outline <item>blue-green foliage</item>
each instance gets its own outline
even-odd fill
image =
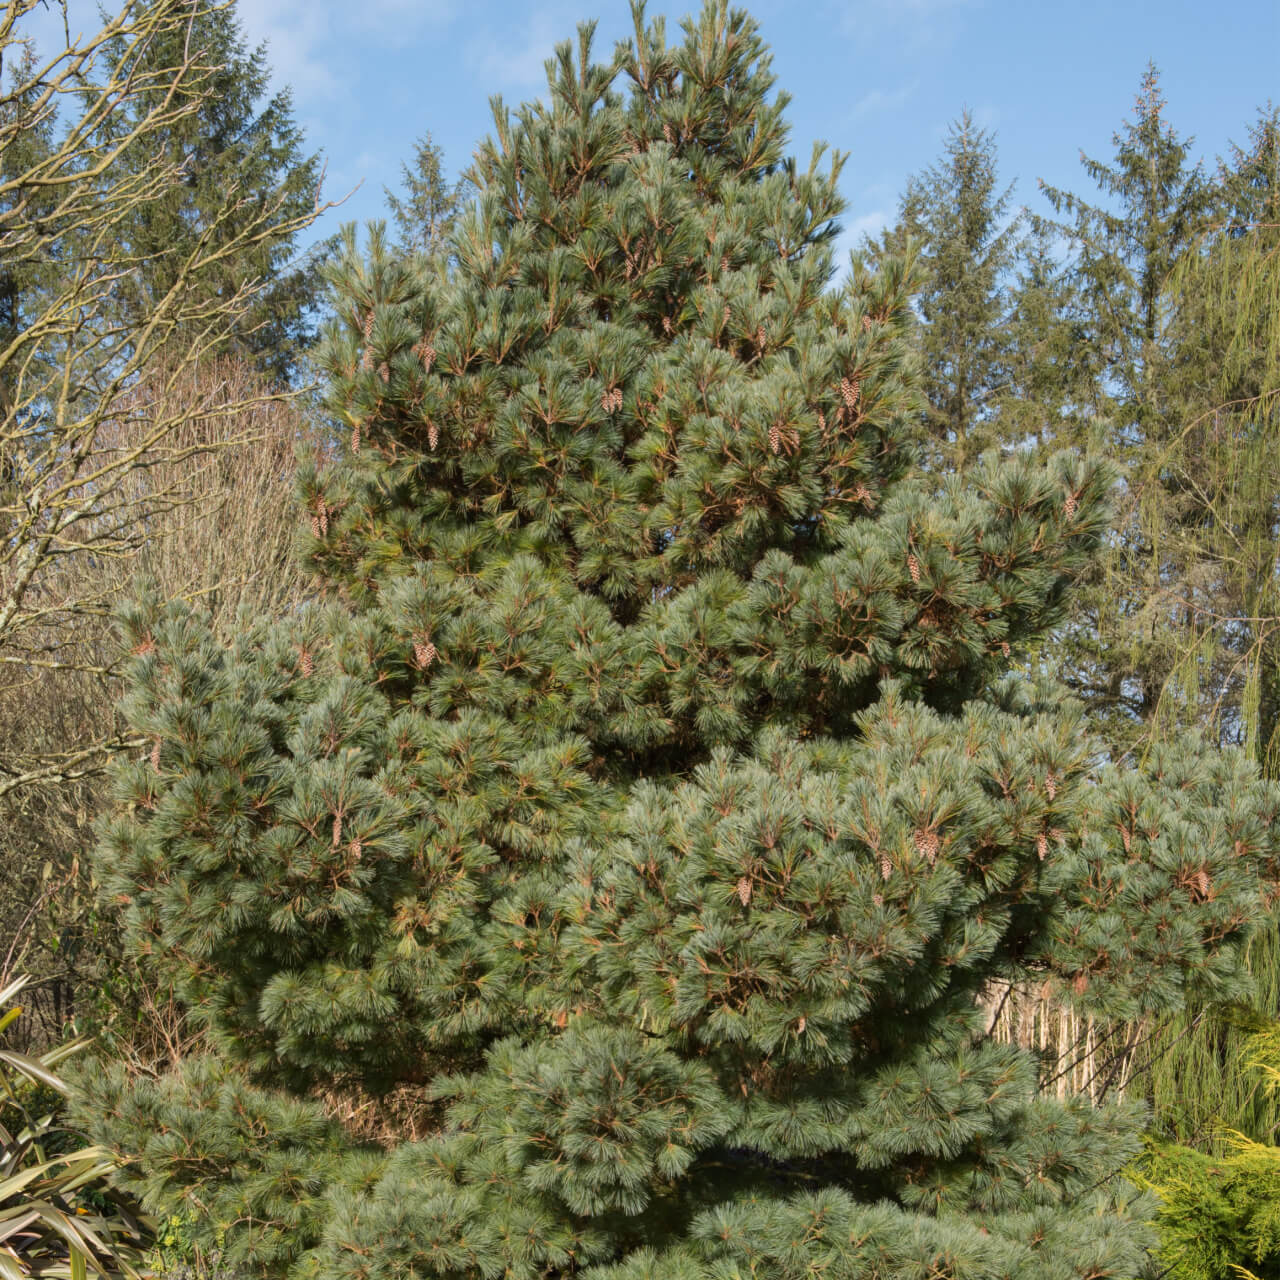
[[[232,1261],[263,1276],[416,1280],[606,1278],[974,1280],[1137,1275],[1151,1206],[1116,1175],[1138,1149],[1139,1112],[1040,1097],[1031,1058],[988,1040],[975,1003],[989,979],[1053,979],[1084,1007],[1137,1016],[1244,990],[1238,954],[1275,867],[1278,798],[1242,759],[1183,743],[1132,771],[1102,769],[1079,712],[1056,690],[1007,677],[1008,657],[1052,627],[1107,525],[1108,469],[1083,458],[988,460],[961,481],[921,478],[906,443],[919,396],[910,349],[911,263],[891,261],[833,288],[835,173],[785,161],[782,107],[751,20],[711,3],[674,48],[638,12],[636,38],[604,66],[566,45],[551,66],[548,102],[498,117],[475,171],[479,200],[432,263],[349,246],[333,270],[338,318],[324,348],[331,410],[353,428],[342,460],[301,477],[305,552],[324,600],[294,618],[251,619],[225,651],[197,613],[138,601],[124,619],[136,662],[125,714],[153,751],[116,771],[117,812],[103,827],[98,868],[138,944],[166,965],[218,1052],[159,1082],[99,1081],[97,1131],[138,1155],[136,1186],[157,1208],[199,1212]],[[319,1096],[412,1107],[374,1143],[334,1120]]]

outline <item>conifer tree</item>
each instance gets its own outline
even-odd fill
[[[154,43],[139,67],[142,74],[172,65],[193,47],[217,70],[194,97],[193,108],[143,147],[127,148],[116,168],[133,173],[154,162],[155,145],[162,145],[166,159],[180,165],[185,180],[157,199],[139,201],[122,248],[131,257],[131,269],[118,291],[119,320],[128,327],[164,297],[197,244],[215,248],[233,244],[268,209],[272,223],[291,225],[319,206],[323,170],[319,155],[305,155],[303,134],[294,119],[289,89],[268,95],[270,72],[265,46],[248,49],[233,2],[194,9],[189,31],[168,32]],[[281,232],[228,256],[204,287],[212,298],[228,298],[251,285],[256,291],[252,307],[221,350],[245,357],[261,372],[287,379],[315,335],[318,304],[323,288],[317,264],[333,244],[323,242],[304,255],[299,252],[296,235]],[[162,82],[103,123],[104,135],[125,136],[162,98],[168,89]],[[180,337],[190,342],[198,326]],[[179,101],[189,92],[179,85]]]
[[[46,214],[51,201],[47,193],[23,188],[18,181],[22,174],[48,157],[53,147],[55,112],[42,100],[36,86],[37,54],[32,42],[12,50],[18,57],[7,67],[8,92],[0,85],[0,131],[6,142],[0,149],[0,210],[14,218],[20,212],[33,222]],[[51,266],[48,254],[22,253],[16,245],[9,247],[0,266],[0,350],[7,350],[28,322],[33,297],[47,284]],[[14,402],[15,370],[6,368],[0,374],[0,418],[8,414]],[[16,478],[11,459],[0,460],[0,486],[9,486]]]
[[[1274,109],[1260,112],[1245,147],[1234,147],[1218,167],[1219,203],[1211,229],[1170,280],[1168,293],[1174,353],[1165,380],[1181,426],[1158,458],[1160,481],[1171,498],[1161,539],[1165,594],[1180,601],[1173,634],[1174,671],[1162,696],[1168,724],[1199,722],[1216,739],[1240,745],[1257,760],[1264,776],[1280,777],[1280,252],[1280,122]],[[1255,1141],[1274,1143],[1280,1131],[1280,1101],[1246,1068],[1250,1055],[1247,1031],[1253,1017],[1274,1017],[1280,985],[1280,940],[1274,920],[1250,946],[1248,960],[1257,988],[1249,1011],[1193,1007],[1148,1041],[1149,1091],[1159,1132],[1221,1156],[1226,1134],[1236,1131]]]
[[[252,618],[228,651],[198,613],[141,599],[125,615],[135,668],[125,714],[151,746],[116,774],[118,810],[103,828],[98,869],[139,946],[167,965],[218,1050],[164,1079],[129,1082],[110,1070],[85,1084],[96,1136],[136,1155],[130,1182],[154,1208],[186,1208],[234,1262],[262,1276],[669,1280],[1134,1276],[1142,1265],[1150,1204],[1116,1175],[1138,1148],[1140,1112],[1042,1095],[1030,1055],[990,1039],[977,1001],[991,978],[1056,981],[1079,1006],[1134,1016],[1244,989],[1238,952],[1276,875],[1278,796],[1243,757],[1180,743],[1130,771],[1101,767],[1078,710],[1051,687],[1009,677],[1007,659],[1053,627],[1106,528],[1110,471],[1085,459],[986,461],[962,478],[919,472],[909,442],[919,405],[908,261],[887,261],[833,286],[838,166],[786,158],[785,105],[754,22],[712,0],[674,46],[637,6],[634,36],[605,64],[592,59],[590,25],[555,53],[545,101],[496,114],[472,175],[478,198],[454,228],[451,273],[394,254],[376,228],[363,255],[351,233],[332,269],[337,317],[324,346],[331,409],[351,426],[341,464],[301,474],[306,554],[324,601],[278,622]]]
[[[913,241],[919,248],[921,283],[916,300],[923,322],[920,329],[926,402],[923,425],[928,457],[938,465],[967,467],[997,440],[992,421],[995,402],[1007,391],[1009,350],[1007,325],[1013,272],[1019,249],[1020,216],[1009,214],[1010,187],[999,189],[995,136],[977,126],[968,109],[951,125],[940,161],[910,181],[900,203],[898,224],[885,236],[879,250],[901,255]]]
[[[1004,325],[1004,382],[990,399],[991,432],[1001,443],[1015,447],[1033,444],[1049,452],[1066,448],[1107,450],[1106,387],[1086,317],[1076,303],[1076,285],[1069,268],[1060,258],[1058,233],[1043,223],[1034,221],[1019,244]]]
[[[465,200],[466,180],[449,183],[445,172],[443,150],[428,133],[415,142],[412,169],[406,162],[401,165],[401,195],[383,188],[398,233],[397,248],[406,252],[421,252],[429,256],[439,253],[445,246],[455,220]]]
[[[1102,199],[1098,202],[1042,184],[1042,191],[1065,221],[1051,228],[1066,236],[1072,248],[1066,318],[1085,339],[1073,352],[1099,389],[1098,406],[1109,456],[1123,464],[1125,484],[1111,553],[1080,597],[1077,619],[1060,651],[1063,675],[1098,715],[1112,743],[1130,745],[1152,731],[1183,638],[1171,621],[1175,609],[1164,590],[1167,577],[1162,531],[1175,520],[1179,496],[1164,486],[1162,460],[1170,442],[1181,429],[1181,403],[1169,393],[1169,374],[1177,352],[1169,327],[1168,284],[1175,269],[1199,243],[1213,210],[1215,191],[1198,164],[1190,164],[1192,139],[1182,137],[1168,122],[1156,67],[1147,65],[1131,119],[1114,137],[1116,151],[1110,164],[1082,155],[1082,163]]]

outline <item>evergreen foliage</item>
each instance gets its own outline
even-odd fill
[[[450,184],[445,175],[443,151],[428,133],[415,142],[413,165],[401,164],[402,196],[383,188],[398,234],[397,248],[406,253],[419,252],[431,256],[439,253],[445,248],[454,223],[467,197],[467,185],[464,179]]]
[[[270,209],[270,223],[291,229],[319,204],[323,172],[319,155],[307,156],[287,88],[268,97],[270,70],[265,46],[248,50],[233,4],[194,9],[189,30],[166,29],[137,62],[140,78],[197,56],[215,68],[193,91],[179,84],[176,95],[194,94],[195,108],[175,119],[163,132],[151,130],[144,145],[126,149],[117,168],[138,173],[153,163],[156,148],[180,168],[184,180],[153,198],[138,201],[130,224],[121,228],[130,269],[117,291],[118,320],[127,327],[137,327],[173,286],[188,257],[200,246],[202,252],[235,246],[201,284],[211,299],[232,297],[249,287],[255,290],[251,306],[221,352],[245,357],[261,372],[288,379],[315,333],[318,304],[323,287],[318,268],[328,244],[299,256],[295,230],[254,236],[248,244],[235,243]],[[103,124],[104,141],[124,137],[175,88],[163,78],[148,92],[135,95]],[[190,341],[199,330],[198,323],[181,338]]]
[[[1161,1204],[1157,1219],[1161,1241],[1156,1255],[1168,1280],[1214,1280],[1227,1275],[1246,1280],[1273,1280],[1280,1275],[1280,1149],[1273,1141],[1259,1142],[1231,1130],[1221,1133],[1222,1149],[1213,1154],[1169,1143],[1150,1143],[1140,1163],[1140,1178],[1158,1194]],[[1245,1071],[1273,1095],[1280,1084],[1280,1028],[1273,1022],[1247,1037]]]
[[[967,468],[998,440],[995,409],[1010,389],[1012,345],[1011,284],[1020,247],[1021,216],[1009,213],[1010,188],[999,190],[995,137],[977,126],[968,110],[951,125],[940,161],[910,181],[900,203],[898,224],[873,249],[877,258],[887,252],[901,256],[913,242],[921,247],[921,283],[915,298],[921,317],[922,377],[926,400],[924,427],[926,458],[947,469]]]
[[[1136,1276],[1151,1205],[1117,1174],[1139,1147],[1140,1110],[1040,1095],[1032,1056],[989,1039],[976,1002],[991,978],[1055,980],[1082,1006],[1134,1017],[1246,991],[1239,954],[1276,872],[1279,794],[1241,753],[1211,754],[1189,738],[1126,770],[1109,767],[1061,690],[1008,676],[1009,660],[1058,624],[1106,529],[1111,472],[1081,458],[984,460],[963,476],[920,473],[911,446],[920,395],[908,260],[888,259],[832,287],[838,167],[786,159],[785,103],[752,20],[713,1],[674,46],[635,9],[635,34],[607,65],[592,61],[589,25],[550,62],[547,101],[496,115],[471,177],[479,196],[453,229],[450,270],[392,253],[379,229],[362,256],[352,234],[332,268],[337,317],[323,348],[331,408],[352,430],[339,466],[302,472],[305,555],[325,600],[279,622],[249,618],[229,649],[198,613],[143,598],[124,618],[135,666],[125,715],[152,748],[116,771],[117,813],[103,828],[98,867],[137,944],[169,969],[218,1051],[156,1081],[103,1072],[86,1113],[104,1140],[139,1154],[131,1184],[162,1212],[195,1211],[231,1261],[261,1276],[663,1280]],[[341,1118],[351,1102],[401,1117],[372,1136]]]
[[[11,1049],[7,1035],[0,1042],[0,1242],[0,1273],[8,1280],[88,1280],[139,1280],[146,1248],[154,1238],[154,1224],[138,1213],[136,1205],[113,1189],[108,1180],[117,1162],[110,1152],[86,1144],[79,1134],[64,1129],[59,1112],[73,1088],[63,1077],[66,1061],[87,1046],[84,1040],[70,1041],[35,1057]],[[23,1011],[12,1003],[29,981],[21,977],[0,990],[0,1033],[6,1033]]]
[[[1161,379],[1177,427],[1135,474],[1161,570],[1144,614],[1168,660],[1151,732],[1167,738],[1193,724],[1218,741],[1237,743],[1258,761],[1265,776],[1280,776],[1280,502],[1280,239],[1280,170],[1276,111],[1261,111],[1245,147],[1235,147],[1219,167],[1214,223],[1168,280],[1165,295],[1172,356]],[[1252,1051],[1236,1012],[1195,1006],[1152,1038],[1146,1053],[1156,1128],[1163,1136],[1222,1155],[1218,1133],[1225,1127],[1263,1144],[1275,1142],[1280,1104],[1243,1065]],[[1255,1013],[1272,1018],[1279,1007],[1280,958],[1274,917],[1247,955],[1258,988],[1251,1002]]]
[[[1172,273],[1197,247],[1213,212],[1215,190],[1198,165],[1190,165],[1190,142],[1168,124],[1156,67],[1149,64],[1136,97],[1134,117],[1114,136],[1115,153],[1111,164],[1081,156],[1085,171],[1097,187],[1101,203],[1042,184],[1042,191],[1066,221],[1052,228],[1068,237],[1073,256],[1067,276],[1066,317],[1087,339],[1072,354],[1095,387],[1108,455],[1123,466],[1126,483],[1116,537],[1105,561],[1078,601],[1075,625],[1057,654],[1064,677],[1104,721],[1109,741],[1128,746],[1151,730],[1183,640],[1167,589],[1170,577],[1162,534],[1176,519],[1177,495],[1166,488],[1165,451],[1180,438],[1184,404],[1169,394],[1169,371],[1179,347],[1171,331],[1167,289]]]

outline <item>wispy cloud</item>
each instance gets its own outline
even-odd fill
[[[324,49],[333,36],[333,11],[330,6],[301,0],[240,0],[237,10],[248,44],[253,47],[266,43],[274,88],[291,87],[297,104],[305,112],[313,102],[329,101],[342,90]]]
[[[900,109],[914,94],[918,88],[919,80],[913,80],[894,89],[873,89],[862,96],[855,104],[850,114],[852,119],[859,119],[882,112]]]
[[[953,36],[957,17],[965,11],[980,8],[985,0],[857,0],[852,4],[839,7],[840,23],[844,35],[857,39],[864,52],[876,41],[888,37],[900,42],[907,48],[916,50],[941,43],[949,43]]]
[[[514,93],[540,89],[546,84],[545,62],[554,55],[555,45],[572,32],[573,26],[558,6],[549,6],[529,11],[523,22],[501,32],[491,29],[470,41],[467,50],[467,62],[476,78],[500,92]]]
[[[394,33],[400,41],[415,39],[425,28],[446,26],[455,14],[453,0],[361,0],[356,5],[330,0],[239,0],[237,11],[249,46],[267,43],[274,88],[290,86],[301,114],[327,111],[337,99],[354,95],[356,81],[342,78],[334,68],[361,64],[360,52],[374,53],[376,44]]]
[[[887,208],[877,208],[850,220],[846,223],[838,242],[844,252],[857,247],[865,236],[876,236],[887,227],[892,219],[892,214]]]

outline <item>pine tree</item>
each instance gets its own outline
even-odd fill
[[[49,192],[24,189],[16,179],[51,154],[54,143],[55,112],[42,99],[38,59],[34,44],[26,43],[15,49],[16,63],[8,67],[8,86],[0,86],[0,217],[0,222],[20,216],[34,222],[46,213],[51,202]],[[46,256],[19,252],[11,245],[0,264],[0,351],[7,350],[28,322],[32,296],[48,285],[50,266]],[[6,368],[0,376],[0,421],[14,406],[13,384],[17,370]],[[0,459],[0,485],[8,485],[14,477],[13,459]]]
[[[1280,254],[1280,146],[1276,112],[1260,112],[1246,147],[1235,147],[1219,165],[1219,203],[1212,226],[1171,279],[1168,290],[1172,357],[1165,376],[1166,392],[1181,425],[1159,458],[1163,488],[1178,499],[1166,505],[1161,541],[1171,594],[1184,601],[1173,640],[1172,676],[1162,697],[1175,723],[1197,722],[1216,740],[1237,744],[1256,759],[1265,776],[1280,777]],[[1250,1010],[1193,1007],[1148,1041],[1149,1091],[1160,1133],[1220,1156],[1229,1130],[1269,1144],[1280,1136],[1280,1098],[1261,1090],[1246,1066],[1251,1053],[1246,1032],[1251,1018],[1274,1016],[1280,983],[1280,945],[1274,921],[1247,953],[1257,989]]]
[[[1011,187],[999,190],[995,137],[977,126],[968,110],[951,125],[940,161],[910,180],[900,203],[898,224],[886,235],[879,251],[901,254],[913,241],[920,249],[921,285],[916,298],[923,322],[920,329],[926,401],[923,430],[935,465],[966,468],[997,440],[991,424],[994,403],[1007,389],[1009,287],[1019,248],[1020,216],[1009,217]]]
[[[1098,354],[1081,308],[1076,303],[1076,284],[1059,254],[1059,235],[1043,223],[1033,223],[1019,245],[1004,323],[1004,383],[992,398],[990,431],[1003,444],[1015,447],[1033,445],[1049,452],[1066,448],[1093,449],[1104,453],[1108,445],[1105,411],[1107,393]]]
[[[1110,164],[1081,155],[1082,164],[1103,198],[1100,204],[1042,184],[1042,190],[1057,212],[1071,220],[1047,228],[1066,236],[1072,248],[1067,318],[1087,339],[1075,353],[1094,378],[1108,455],[1122,463],[1125,483],[1114,544],[1079,600],[1075,622],[1059,651],[1063,676],[1094,710],[1112,742],[1128,746],[1150,734],[1168,705],[1163,699],[1183,636],[1161,533],[1177,516],[1180,494],[1166,482],[1162,458],[1181,427],[1179,402],[1168,394],[1168,375],[1174,355],[1169,326],[1168,285],[1176,266],[1198,246],[1211,214],[1216,193],[1199,166],[1190,164],[1191,139],[1182,138],[1167,122],[1157,69],[1149,64],[1142,80],[1133,116],[1114,137],[1116,152]]]
[[[208,83],[200,82],[197,107],[173,122],[162,138],[148,137],[148,148],[126,150],[121,167],[145,169],[157,142],[162,142],[168,159],[181,164],[186,183],[139,201],[124,247],[132,259],[132,269],[118,291],[122,323],[130,326],[170,290],[186,259],[198,245],[235,247],[203,286],[213,298],[229,298],[248,287],[258,289],[247,314],[221,353],[246,356],[259,371],[287,380],[314,336],[322,285],[318,265],[333,244],[324,242],[300,254],[296,235],[277,230],[319,206],[323,170],[319,155],[305,155],[303,134],[294,119],[289,89],[268,96],[270,72],[265,45],[249,51],[233,3],[195,9],[190,31],[170,32],[155,42],[138,69],[140,74],[181,64],[183,57],[197,56],[219,67]],[[172,89],[161,80],[152,91],[132,97],[128,110],[111,115],[103,133],[121,138]],[[259,222],[250,244],[236,244]]]
[[[98,870],[139,946],[169,968],[218,1050],[168,1077],[130,1082],[110,1069],[86,1083],[95,1133],[137,1155],[130,1183],[157,1209],[187,1208],[233,1262],[264,1276],[672,1280],[929,1275],[940,1278],[1133,1276],[1142,1265],[1150,1203],[1116,1175],[1138,1148],[1141,1113],[1041,1094],[1032,1056],[989,1039],[977,1001],[993,978],[1054,981],[1082,1008],[1133,1016],[1244,990],[1238,952],[1276,872],[1279,796],[1242,756],[1181,743],[1128,772],[1102,766],[1077,709],[1054,688],[1008,676],[1007,660],[1057,623],[1107,524],[1108,468],[1077,457],[983,463],[962,478],[919,472],[909,444],[918,407],[909,263],[889,260],[833,286],[839,166],[786,158],[785,104],[753,21],[713,0],[675,46],[635,8],[635,34],[607,65],[592,61],[590,25],[550,63],[547,100],[496,117],[472,174],[478,197],[454,228],[451,273],[391,252],[379,228],[361,255],[352,232],[332,269],[337,317],[324,346],[331,409],[352,427],[341,464],[301,474],[306,556],[324,601],[278,622],[250,618],[228,651],[197,612],[142,599],[125,613],[134,677],[125,713],[149,749],[116,772],[117,813],[104,825]]]
[[[443,151],[428,133],[415,142],[413,168],[406,164],[401,165],[401,185],[404,195],[399,195],[384,187],[385,196],[398,232],[397,248],[404,252],[420,252],[430,256],[440,253],[447,241],[459,212],[466,200],[465,180],[449,183],[445,174]]]

